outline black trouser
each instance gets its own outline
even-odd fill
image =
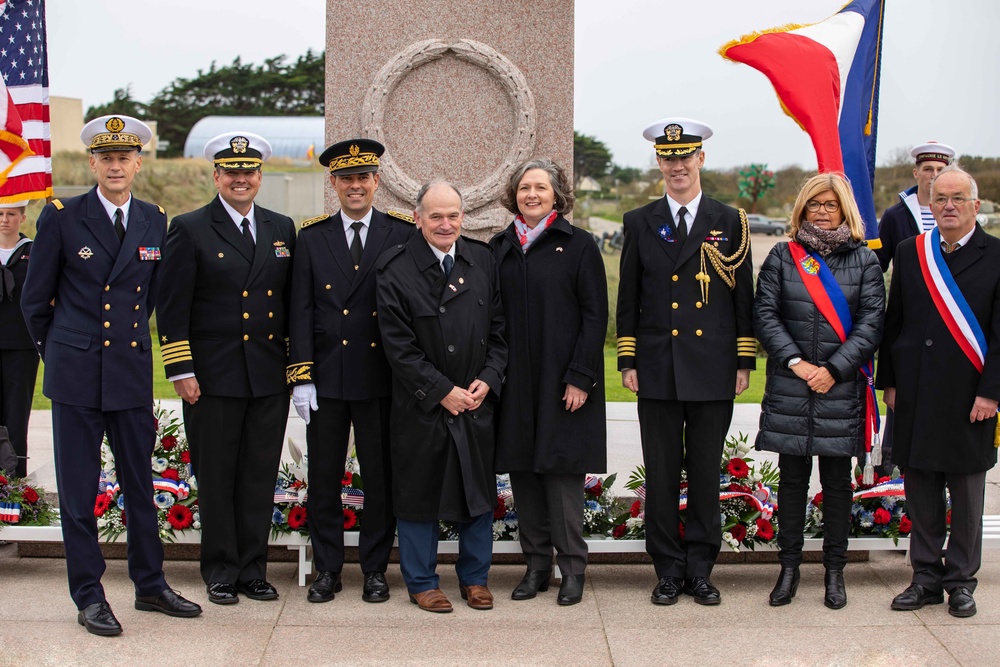
[[[733,400],[689,402],[638,398],[638,411],[646,478],[646,545],[658,577],[709,577],[721,546],[721,528],[719,488],[721,454],[733,413]],[[682,467],[686,469],[688,477],[688,499],[684,539],[680,537],[679,514],[679,487]]]
[[[36,349],[2,349],[0,353],[0,425],[6,427],[15,452],[18,457],[16,470],[12,471],[16,477],[22,478],[27,475],[27,444],[28,422],[30,415],[39,362],[39,357]]]
[[[288,415],[288,393],[256,398],[239,398],[202,395],[195,405],[183,404],[184,421],[198,487],[198,504],[202,526],[201,549],[201,573],[205,583],[231,583],[266,578],[267,551],[274,497],[274,490]]]
[[[828,456],[818,456],[822,494],[824,566],[831,570],[841,570],[846,566],[852,502],[852,457]],[[812,471],[813,457],[788,454],[779,454],[780,482],[778,496],[778,531],[779,560],[784,567],[796,567],[801,563],[804,540],[804,526],[808,497],[808,487]]]
[[[341,572],[344,560],[344,517],[341,499],[341,482],[343,477],[351,427],[353,422],[357,456],[363,481],[364,504],[360,522],[359,559],[363,572],[385,572],[395,537],[395,520],[392,509],[391,488],[391,467],[389,457],[389,416],[391,401],[389,397],[358,401],[346,401],[319,397],[317,411],[313,411],[307,430],[309,485],[307,519],[317,571]]]

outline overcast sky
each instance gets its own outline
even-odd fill
[[[783,113],[767,78],[752,68],[724,60],[716,51],[722,44],[749,32],[786,24],[819,22],[840,9],[842,0],[619,0],[576,0],[575,128],[606,143],[620,165],[643,167],[651,165],[652,146],[640,136],[645,125],[669,115],[693,117],[712,125],[716,134],[705,146],[708,167],[727,167],[762,161],[777,169],[794,163],[813,170],[816,157],[807,136]],[[202,0],[47,0],[50,85],[51,95],[83,98],[85,107],[110,101],[115,89],[131,85],[136,99],[146,102],[177,77],[189,78],[212,63],[229,64],[237,56],[256,64],[281,53],[291,56],[325,49],[325,0],[240,0],[234,3]],[[1000,4],[995,0],[888,0],[886,9],[877,160],[882,164],[910,145],[932,139],[951,144],[962,154],[1000,156],[1000,44]],[[545,48],[544,26],[525,35],[525,48]]]

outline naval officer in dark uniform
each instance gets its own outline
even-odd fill
[[[745,213],[703,195],[699,176],[706,157],[701,146],[713,133],[707,125],[687,118],[665,118],[647,127],[643,136],[654,143],[658,166],[664,177],[666,196],[625,214],[617,312],[618,364],[624,386],[637,394],[641,439],[647,475],[646,522],[647,547],[659,581],[650,598],[654,604],[674,604],[683,591],[701,605],[719,604],[720,594],[709,580],[721,542],[719,471],[722,449],[732,417],[734,397],[747,388],[755,360],[752,314],[753,294],[749,231]],[[680,533],[678,505],[682,467],[687,470],[687,508],[683,539]]]
[[[290,307],[290,356],[287,377],[296,410],[306,423],[309,468],[308,523],[317,575],[306,596],[310,602],[329,602],[341,588],[341,574],[344,558],[344,518],[341,493],[350,429],[354,426],[356,449],[364,481],[364,509],[360,528],[359,553],[364,579],[362,600],[381,603],[390,597],[385,574],[395,535],[395,521],[392,511],[389,454],[389,419],[391,375],[382,345],[376,301],[375,260],[384,249],[406,242],[413,230],[412,217],[393,212],[387,215],[371,206],[379,184],[379,158],[385,150],[381,143],[368,139],[353,139],[333,144],[318,159],[327,168],[342,209],[333,215],[324,215],[303,221],[293,264],[293,288]]]
[[[167,376],[184,402],[184,421],[199,489],[199,505],[202,525],[201,570],[211,603],[224,604],[238,603],[238,592],[258,601],[278,598],[277,590],[266,579],[267,548],[274,487],[288,414],[288,395],[285,383],[287,320],[295,231],[292,219],[256,205],[253,201],[262,183],[261,165],[271,154],[271,145],[261,136],[247,132],[229,132],[208,141],[204,156],[215,165],[213,180],[220,194],[206,206],[173,219],[168,233],[161,305],[157,311],[162,353]]]
[[[151,457],[157,432],[152,409],[152,360],[149,318],[156,304],[166,226],[164,209],[131,197],[131,183],[141,167],[141,147],[153,137],[147,125],[129,116],[111,115],[95,119],[85,125],[80,137],[91,152],[90,165],[99,185],[85,194],[62,201],[56,198],[41,213],[21,301],[28,328],[45,363],[44,394],[52,400],[54,454],[70,593],[79,610],[78,622],[95,635],[117,635],[123,631],[106,600],[100,580],[105,569],[94,513],[95,491],[100,472],[100,449],[105,432],[113,452],[128,519],[128,567],[135,589],[135,609],[196,617],[202,610],[167,587],[162,570],[163,552],[152,494]]]

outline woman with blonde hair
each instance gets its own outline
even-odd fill
[[[873,355],[882,337],[885,290],[878,259],[865,242],[864,226],[848,181],[843,175],[828,173],[809,177],[798,194],[791,217],[790,241],[775,245],[759,272],[754,308],[754,330],[768,356],[757,449],[778,452],[781,475],[778,504],[780,574],[769,600],[772,607],[791,603],[798,586],[808,488],[814,456],[818,457],[822,495],[825,579],[825,606],[835,610],[847,605],[844,577],[852,501],[852,456],[867,457],[878,416],[870,381]]]

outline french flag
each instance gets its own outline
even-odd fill
[[[812,25],[789,25],[746,35],[722,47],[719,52],[725,58],[751,66],[766,75],[774,87],[784,111],[810,136],[816,152],[819,172],[842,172],[850,179],[865,226],[870,247],[878,247],[878,230],[873,195],[882,35],[885,0],[854,0],[828,19]]]

